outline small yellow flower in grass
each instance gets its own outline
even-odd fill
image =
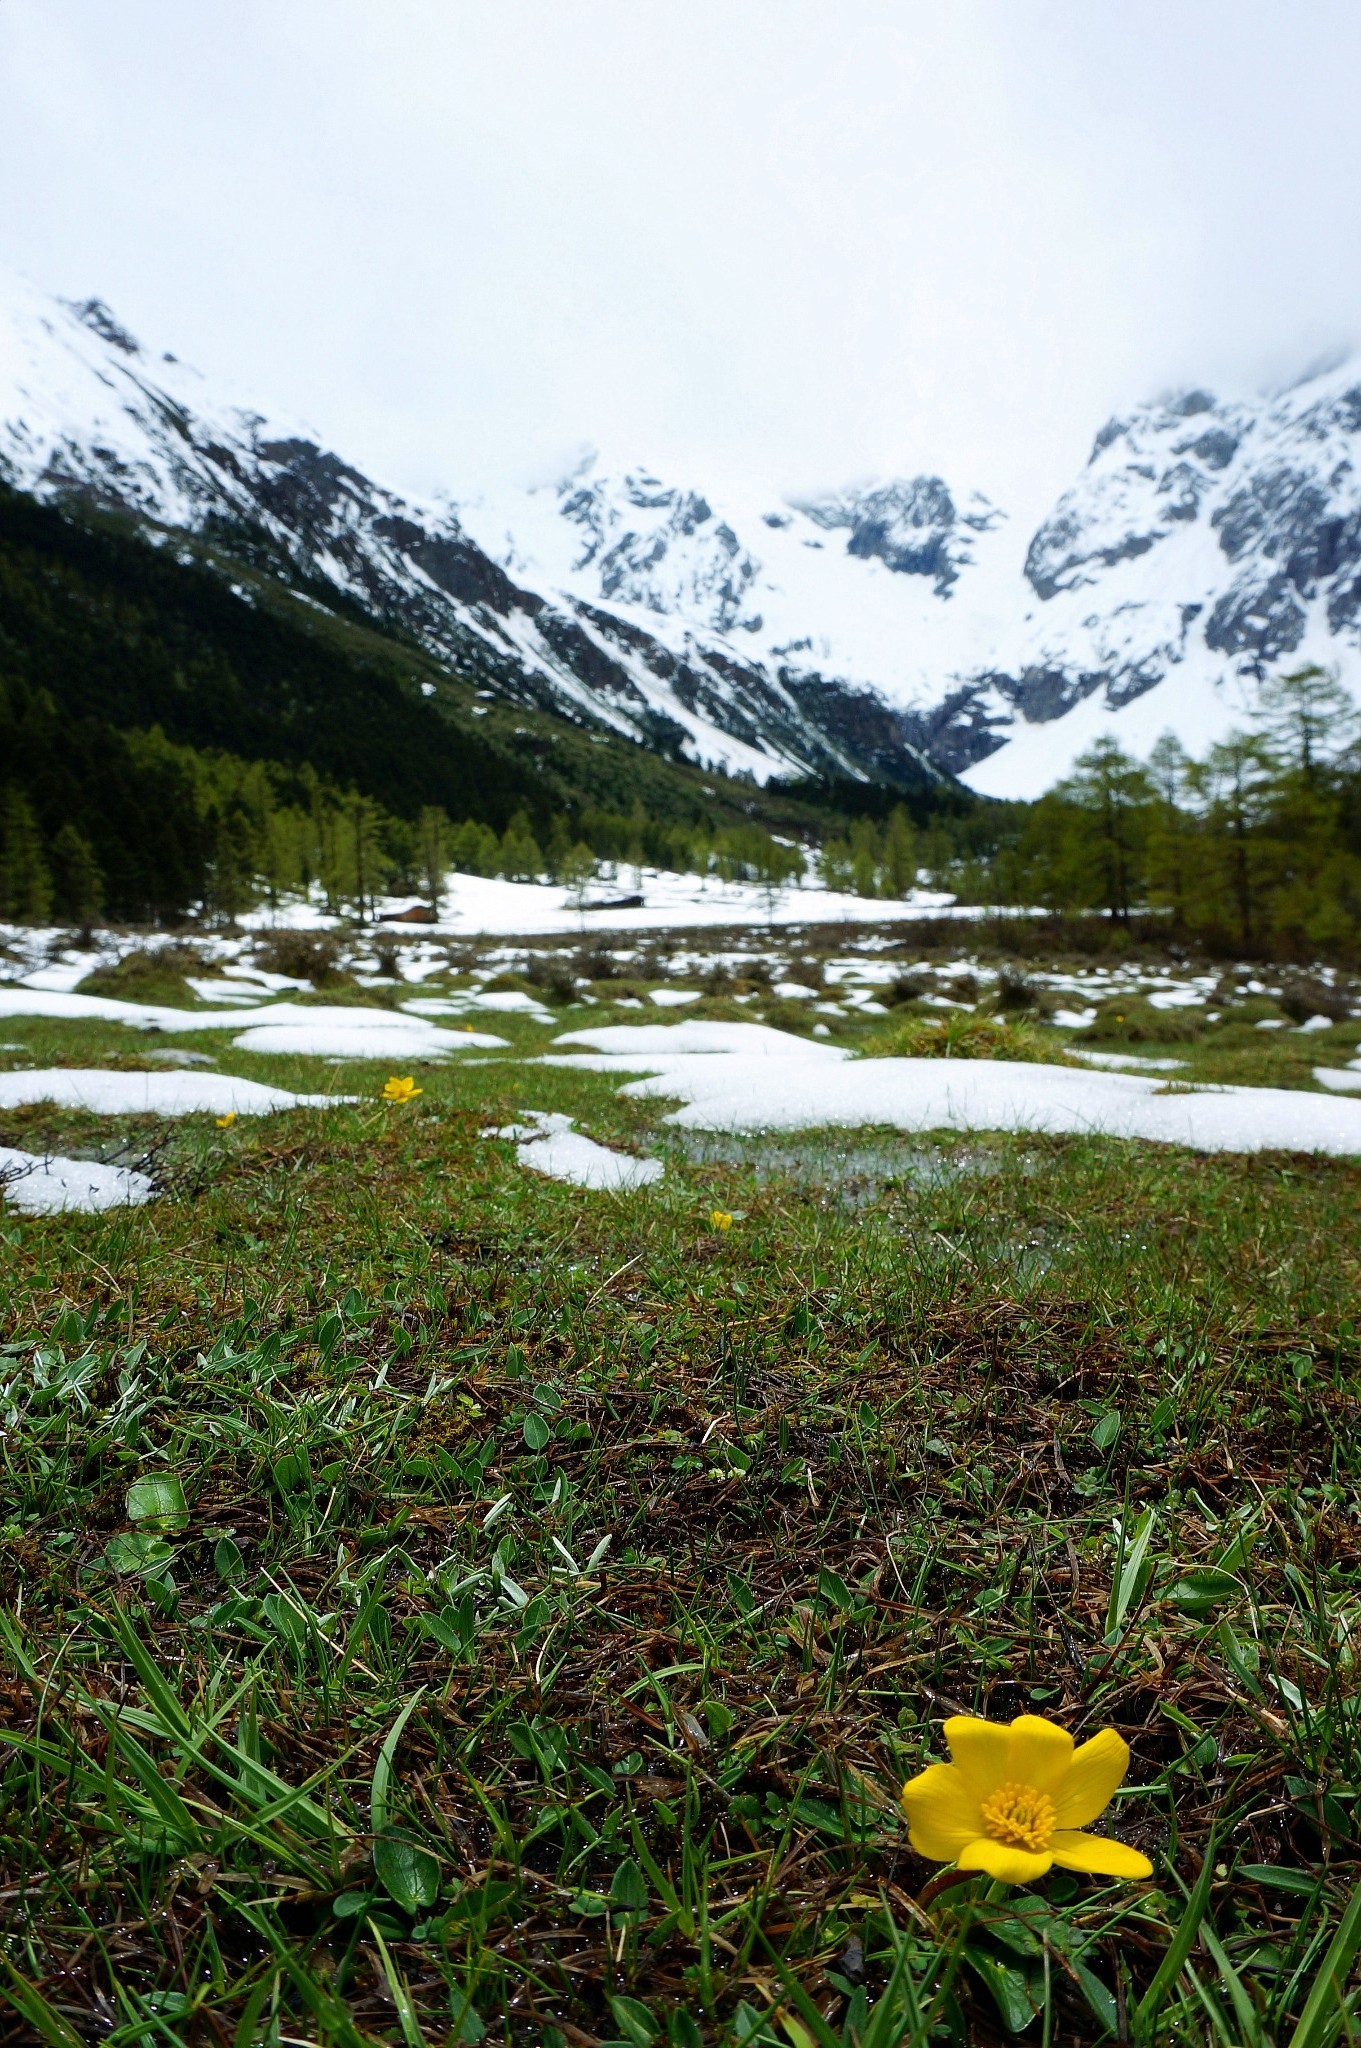
[[[236,1122],[238,1113],[233,1110],[215,1118],[217,1127],[224,1130],[230,1128]]]
[[[382,1090],[383,1099],[404,1104],[423,1092],[410,1077],[391,1076]]]
[[[734,1221],[733,1214],[724,1210],[716,1208],[710,1212],[708,1220],[711,1228],[718,1231],[726,1231],[732,1228]]]
[[[946,1719],[943,1730],[953,1761],[929,1766],[904,1786],[901,1796],[913,1848],[922,1856],[1013,1884],[1032,1883],[1055,1865],[1084,1873],[1129,1879],[1147,1878],[1153,1870],[1147,1857],[1117,1841],[1085,1831],[1103,1813],[1129,1768],[1129,1747],[1115,1731],[1106,1728],[1076,1749],[1069,1733],[1039,1716],[1023,1715],[1006,1726],[964,1716]]]

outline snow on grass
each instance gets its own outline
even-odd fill
[[[505,1048],[507,1041],[496,1035],[468,1030],[450,1032],[422,1019],[396,1013],[339,1006],[308,1007],[280,1005],[259,1013],[263,1020],[274,1014],[278,1020],[253,1023],[232,1040],[236,1050],[258,1054],[307,1056],[333,1060],[438,1061],[471,1049]],[[296,1008],[296,1016],[277,1017],[278,1011]]]
[[[91,1069],[55,1068],[0,1073],[0,1109],[40,1103],[110,1115],[265,1114],[282,1109],[329,1106],[340,1098],[318,1094],[298,1094],[227,1074],[180,1071],[145,1073]]]
[[[664,1162],[617,1153],[574,1130],[572,1118],[562,1114],[526,1111],[526,1122],[502,1128],[489,1134],[515,1142],[520,1163],[530,1169],[553,1178],[591,1189],[626,1191],[661,1180],[664,1173]]]
[[[508,1041],[491,1034],[444,1030],[422,1017],[362,1006],[279,1003],[256,1006],[249,1014],[249,1025],[242,1011],[190,1011],[169,1006],[0,986],[0,1016],[104,1020],[139,1029],[179,1033],[209,1029],[232,1029],[235,1049],[253,1053],[312,1056],[331,1059],[438,1060],[473,1049],[503,1048]]]
[[[9,1148],[0,1148],[0,1191],[7,1206],[28,1214],[48,1214],[69,1211],[91,1212],[146,1203],[154,1193],[152,1180],[132,1169],[57,1156],[40,1156]]]
[[[1150,1076],[1004,1061],[925,1059],[853,1059],[839,1048],[817,1045],[767,1027],[711,1025],[695,1020],[680,1026],[616,1026],[561,1035],[548,1059],[580,1067],[644,1076],[624,1084],[622,1094],[676,1098],[683,1104],[667,1120],[682,1127],[736,1132],[887,1125],[910,1131],[940,1129],[1092,1134],[1174,1143],[1205,1152],[1275,1150],[1361,1155],[1361,1105],[1302,1091],[1233,1087],[1173,1088]]]
[[[1075,1057],[1094,1066],[1117,1069],[1123,1068],[1153,1072],[1170,1072],[1184,1069],[1187,1062],[1172,1057],[1151,1057],[1122,1052],[1094,1050],[1074,1046],[1066,1049]]]

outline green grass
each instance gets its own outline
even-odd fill
[[[908,1137],[880,1131],[721,1141],[664,1127],[665,1105],[618,1097],[615,1080],[509,1058],[421,1071],[414,1104],[379,1104],[386,1066],[338,1070],[358,1104],[235,1123],[92,1119],[40,1107],[0,1114],[0,1143],[152,1156],[168,1193],[150,1207],[89,1217],[0,1218],[5,1279],[0,1512],[0,1971],[12,2042],[241,2043],[833,2044],[1152,2041],[1317,2047],[1353,2037],[1361,1730],[1357,1686],[1359,1165],[1334,1159],[1207,1157],[1091,1139]],[[1155,1859],[1152,1884],[1120,1887],[1061,1875],[1002,1897],[916,1859],[895,1806],[901,1780],[941,1753],[940,1717],[958,1709],[1121,1729],[1135,1761],[1108,1823]],[[661,1186],[620,1199],[542,1181],[482,1131],[527,1107],[566,1110],[601,1141],[665,1151]],[[149,1042],[110,1024],[4,1023],[36,1062],[138,1060]],[[327,1085],[321,1062],[250,1059],[197,1032],[226,1068],[300,1089]],[[542,1047],[548,1028],[493,1018],[517,1051]],[[556,1028],[608,1020],[605,1009],[564,1011]]]

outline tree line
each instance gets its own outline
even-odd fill
[[[1193,758],[1169,732],[1141,763],[1106,736],[1085,753],[1064,780],[1030,806],[1008,806],[993,845],[981,853],[946,852],[938,879],[971,900],[1037,906],[1056,912],[1102,911],[1118,926],[1152,913],[1168,931],[1220,951],[1289,956],[1312,952],[1355,954],[1361,943],[1361,719],[1335,674],[1312,665],[1262,682],[1252,723]]]

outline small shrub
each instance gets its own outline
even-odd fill
[[[342,986],[352,982],[352,977],[339,967],[340,945],[334,936],[324,932],[293,930],[283,930],[271,934],[256,947],[256,963],[268,972],[285,975],[294,980],[306,980],[316,988]]]
[[[872,1038],[863,1049],[866,1055],[876,1057],[986,1059],[1068,1065],[1076,1064],[1058,1041],[1027,1024],[958,1013],[940,1017],[915,1016],[893,1024]]]
[[[559,954],[534,956],[525,969],[524,978],[531,988],[556,1005],[564,1006],[574,1002],[576,994],[576,980],[568,960]]]
[[[996,991],[997,1008],[1003,1012],[1034,1011],[1038,1007],[1040,992],[1035,985],[1024,977],[1009,970],[1003,970],[999,976]]]
[[[1156,1008],[1143,998],[1130,997],[1111,1001],[1101,1006],[1092,1025],[1080,1035],[1085,1040],[1101,1043],[1132,1044],[1150,1043],[1167,1044],[1191,1042],[1203,1034],[1205,1020],[1201,1010]]]
[[[195,999],[186,979],[188,975],[202,976],[208,971],[202,955],[193,947],[175,944],[156,949],[138,949],[127,954],[119,962],[97,968],[80,983],[78,992],[131,1001],[155,1002],[164,1001],[187,1003]]]

